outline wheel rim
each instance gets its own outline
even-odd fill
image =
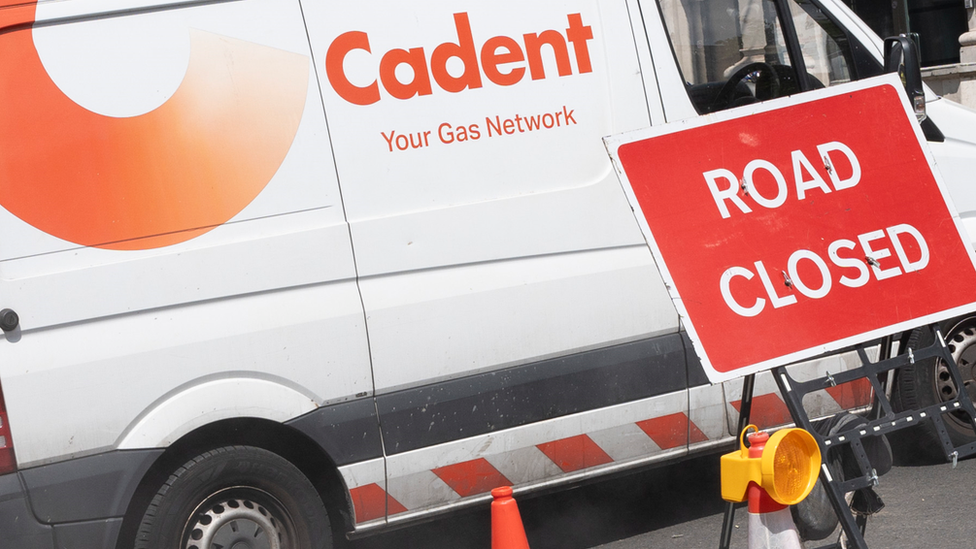
[[[951,329],[946,343],[951,355],[956,363],[965,389],[971,398],[976,398],[976,380],[974,380],[974,366],[976,366],[976,319],[968,319]],[[949,369],[945,362],[940,360],[937,364],[935,375],[935,388],[942,402],[946,402],[958,397],[958,390],[952,379]],[[957,413],[949,415],[951,421],[968,430],[973,430],[965,414]]]
[[[289,547],[288,540],[292,538],[293,527],[290,518],[278,500],[266,492],[252,487],[237,487],[219,491],[206,498],[191,515],[184,528],[182,549],[281,549]]]

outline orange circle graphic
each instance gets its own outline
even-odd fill
[[[0,146],[0,205],[23,221],[51,235],[82,245],[117,250],[151,249],[187,241],[229,221],[257,197],[280,167],[295,137],[305,105],[308,83],[308,58],[302,55],[191,29],[191,53],[187,71],[176,93],[156,110],[135,117],[115,118],[96,114],[76,104],[59,89],[46,72],[34,46],[30,24],[34,21],[34,4],[0,10]]]

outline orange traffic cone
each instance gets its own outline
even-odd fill
[[[512,497],[513,491],[511,487],[507,486],[493,489],[491,493],[494,499],[491,506],[492,532],[492,549],[529,549],[529,547],[516,502]]]
[[[754,482],[750,482],[747,489],[749,517],[748,529],[748,549],[804,549],[788,506],[775,502],[764,489]],[[770,436],[765,431],[748,435],[750,445],[749,458],[761,458],[763,450]]]

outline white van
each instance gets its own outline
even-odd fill
[[[0,429],[0,545],[21,548],[211,548],[254,536],[267,546],[330,548],[335,535],[364,535],[489,500],[489,489],[509,483],[520,493],[727,447],[737,418],[740,384],[708,385],[603,147],[602,137],[880,73],[881,42],[843,6],[830,0],[572,0],[553,2],[246,0],[0,0]],[[931,96],[926,133],[965,222],[976,223],[976,113]],[[870,403],[870,389],[862,384],[827,391],[810,406],[818,416]],[[753,418],[769,427],[790,421],[770,379],[759,379]],[[845,368],[844,356],[804,366],[821,373]]]

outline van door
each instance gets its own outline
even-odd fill
[[[304,4],[335,148],[339,178],[351,226],[367,322],[387,464],[390,521],[454,504],[503,484],[527,486],[644,460],[684,455],[689,437],[707,439],[709,427],[689,422],[685,352],[674,309],[611,166],[601,137],[650,125],[648,100],[625,1],[452,3],[375,1],[345,9],[320,0],[305,0]],[[725,432],[721,414],[715,436]],[[356,517],[361,524],[382,516]]]

